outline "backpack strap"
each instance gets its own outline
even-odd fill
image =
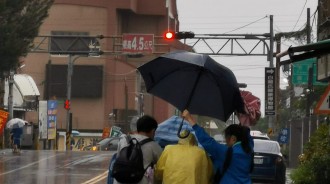
[[[150,138],[147,138],[139,142],[139,143],[141,146],[149,142],[155,141],[154,140]],[[148,167],[152,167],[153,169],[154,164],[152,161],[144,170],[144,174],[148,168]]]
[[[154,141],[154,140],[150,138],[147,138],[139,142],[139,143],[141,146],[149,142]]]

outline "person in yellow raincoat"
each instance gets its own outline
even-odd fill
[[[177,145],[170,145],[166,146],[159,159],[156,165],[155,172],[155,178],[158,182],[162,180],[162,184],[207,184],[211,183],[212,179],[213,171],[212,163],[206,152],[202,149],[197,146],[197,142],[195,136],[190,133],[188,137],[184,138],[180,138]],[[181,137],[183,137],[189,133],[186,131],[181,131]]]

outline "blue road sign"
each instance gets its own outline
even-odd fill
[[[288,144],[289,140],[290,133],[289,128],[282,128],[280,132],[279,131],[278,142],[281,144]]]

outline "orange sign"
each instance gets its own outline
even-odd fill
[[[3,132],[3,128],[4,129],[7,122],[7,120],[9,113],[5,111],[0,110],[0,134],[1,136]]]
[[[106,138],[110,136],[110,128],[109,127],[105,127],[103,130],[102,138],[104,138],[102,139]]]

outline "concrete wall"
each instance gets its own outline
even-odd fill
[[[62,31],[87,32],[91,35],[97,35],[101,34],[107,36],[120,35],[123,33],[141,33],[152,34],[160,36],[167,28],[167,9],[165,6],[165,0],[100,0],[96,1],[84,0],[55,0],[54,5],[50,8],[49,16],[44,22],[40,29],[39,35],[50,35],[52,31]],[[90,131],[88,130],[94,130],[101,131],[104,127],[109,126],[109,122],[108,115],[113,112],[113,109],[126,109],[126,99],[129,110],[137,110],[136,93],[139,85],[137,81],[136,67],[158,56],[153,54],[141,58],[133,59],[123,56],[110,56],[105,55],[98,58],[79,58],[75,61],[75,65],[102,65],[104,69],[102,97],[90,99],[86,98],[72,98],[71,103],[71,111],[73,114],[73,129]],[[40,100],[45,100],[46,65],[50,60],[52,64],[68,64],[68,57],[54,57],[48,54],[30,53],[25,59],[25,67],[19,72],[31,75],[35,81],[41,94]],[[160,122],[166,119],[173,113],[174,109],[172,106],[161,100],[150,95],[145,94],[145,113],[154,116]],[[66,129],[66,111],[63,107],[64,98],[53,97],[59,101],[57,120],[57,129]],[[113,42],[108,39],[103,39],[101,42],[101,48],[105,51],[113,49]],[[25,117],[29,121],[38,122],[38,114],[34,112],[28,112]],[[170,43],[172,48],[185,48],[181,42],[176,41],[175,43]],[[172,1],[172,8],[177,18],[175,0]],[[125,97],[125,85],[127,89],[128,98]],[[159,43],[164,43],[161,38],[158,38]],[[41,41],[36,39],[36,44]],[[46,43],[43,47],[48,48]],[[167,52],[172,49],[166,48]],[[68,75],[65,73],[57,75]]]

